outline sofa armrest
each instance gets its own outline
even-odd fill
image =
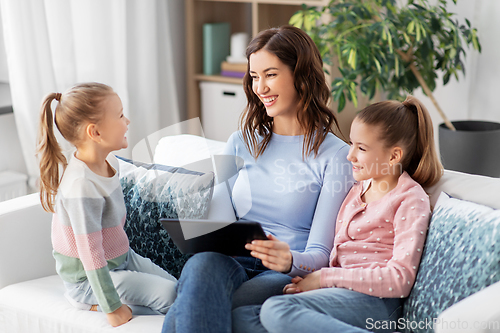
[[[434,328],[436,333],[452,333],[462,332],[475,333],[500,332],[500,309],[498,301],[500,298],[500,282],[498,282],[470,296],[455,304],[441,313],[438,318]]]
[[[45,212],[41,206],[38,193],[36,193],[6,201],[0,203],[0,289],[11,284],[56,274],[55,267],[55,261],[52,256],[51,231],[51,224],[52,214]]]

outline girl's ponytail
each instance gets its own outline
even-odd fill
[[[419,100],[414,97],[409,95],[403,103],[403,105],[417,115],[417,130],[415,151],[411,157],[410,162],[407,168],[408,172],[414,180],[424,187],[428,187],[433,185],[439,181],[443,173],[443,167],[438,157],[434,142],[434,131],[431,118],[426,108]]]
[[[46,212],[54,212],[55,197],[60,181],[59,167],[61,163],[64,169],[67,163],[65,158],[54,134],[54,119],[51,104],[54,99],[60,101],[61,97],[61,93],[51,93],[45,97],[41,106],[37,153],[39,156],[40,178],[40,198],[42,206]]]

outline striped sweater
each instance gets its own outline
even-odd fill
[[[72,156],[61,181],[56,198],[56,207],[52,222],[52,234],[53,254],[56,261],[56,270],[63,280],[70,283],[76,283],[88,280],[103,312],[108,313],[112,312],[119,308],[122,304],[108,272],[124,262],[129,248],[128,238],[123,228],[126,216],[126,210],[118,173],[118,162],[115,156],[111,154],[106,158],[108,162],[116,171],[113,177],[103,177],[92,172],[84,162]]]

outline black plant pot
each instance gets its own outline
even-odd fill
[[[452,122],[457,131],[452,131],[443,124],[439,124],[439,144],[442,163],[445,169],[494,177],[500,177],[500,123],[481,121],[458,121]]]

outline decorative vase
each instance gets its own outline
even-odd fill
[[[442,163],[445,169],[493,177],[500,177],[500,123],[484,121],[477,121],[468,120],[452,122],[457,131],[453,131],[447,128],[444,123],[439,125],[439,144]]]

